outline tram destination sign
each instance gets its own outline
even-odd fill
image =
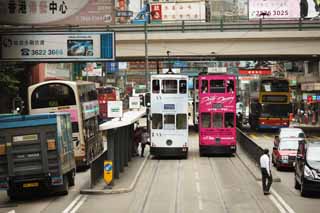
[[[61,62],[70,61],[113,61],[115,58],[115,49],[114,45],[115,43],[114,32],[107,32],[105,33],[96,32],[92,33],[35,33],[13,34],[4,34],[0,35],[0,61],[37,61],[35,62],[43,61],[57,61]]]

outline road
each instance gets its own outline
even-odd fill
[[[89,212],[142,213],[191,213],[198,212],[245,213],[267,212],[314,213],[320,209],[319,195],[315,195],[308,198],[302,198],[293,186],[293,176],[292,171],[275,171],[281,179],[281,183],[274,183],[272,187],[272,195],[267,196],[263,195],[260,182],[255,179],[238,155],[232,156],[199,157],[198,146],[198,133],[190,133],[190,147],[188,159],[165,158],[157,159],[153,158],[149,159],[134,190],[130,193],[103,195],[79,195],[80,188],[87,187],[89,178],[88,172],[77,173],[76,180],[76,186],[72,188],[67,196],[51,196],[43,198],[35,198],[13,202],[8,200],[5,192],[0,192],[0,212],[19,212],[23,213],[46,212],[76,212],[85,213]],[[256,134],[256,140],[264,140],[268,143],[264,134]],[[268,133],[268,137],[273,138],[273,135]]]

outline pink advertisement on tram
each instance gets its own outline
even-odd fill
[[[234,153],[236,149],[236,81],[235,76],[229,75],[203,75],[199,77],[199,138],[200,152],[217,153],[227,153],[229,152]]]

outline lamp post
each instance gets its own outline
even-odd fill
[[[172,69],[170,59],[170,51],[169,50],[165,53],[167,53],[168,67],[168,73],[172,73]]]

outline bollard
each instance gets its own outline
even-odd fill
[[[111,129],[107,131],[108,150],[107,152],[106,159],[107,160],[111,160],[109,161],[115,162],[115,139],[116,129]],[[110,184],[109,185],[113,186],[113,181],[115,177],[114,170],[114,164],[116,163],[113,163],[113,167],[112,180]]]

